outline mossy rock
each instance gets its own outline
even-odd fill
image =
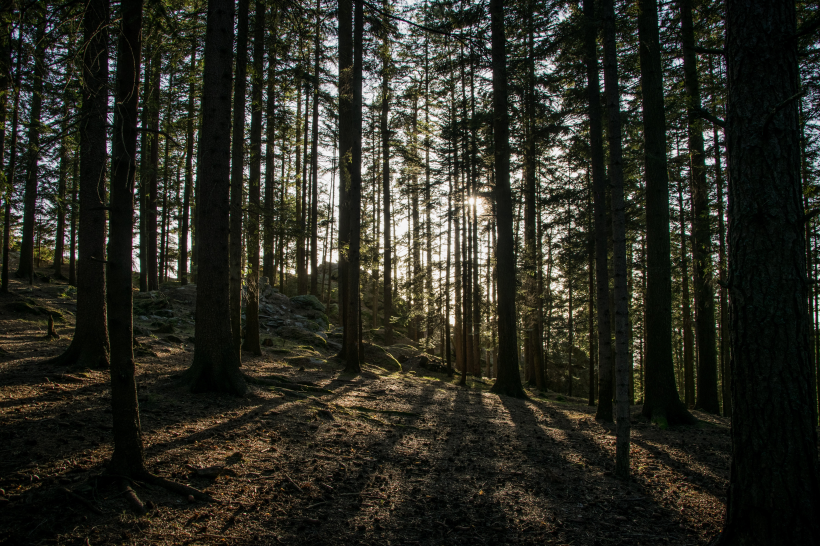
[[[323,313],[324,313],[326,309],[325,305],[320,302],[314,295],[298,295],[290,298],[291,303],[296,306],[308,309],[314,309]]]
[[[56,322],[62,322],[64,319],[62,312],[54,309],[50,309],[41,305],[34,300],[28,299],[30,300],[19,300],[8,304],[7,308],[12,311],[17,313],[34,315],[51,316]]]
[[[306,343],[312,346],[317,347],[326,348],[327,344],[326,340],[318,334],[306,329],[293,326],[283,326],[276,331],[276,334],[280,337],[294,341]]]
[[[393,371],[402,372],[402,365],[386,350],[382,347],[378,345],[366,342],[364,342],[364,351],[365,361],[370,364],[377,366],[389,371]]]

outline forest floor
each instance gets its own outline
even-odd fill
[[[368,364],[359,376],[344,375],[328,351],[293,346],[266,348],[262,357],[243,355],[243,368],[249,375],[293,383],[294,389],[253,386],[244,398],[187,392],[176,380],[192,359],[193,344],[151,337],[140,338],[137,373],[146,458],[150,471],[210,492],[218,502],[207,505],[137,482],[135,490],[151,509],[144,517],[135,516],[117,489],[98,479],[112,451],[109,375],[106,371],[57,368],[41,362],[65,349],[72,333],[75,302],[66,284],[37,282],[31,287],[12,280],[11,294],[0,296],[0,544],[222,544],[435,545],[440,544],[703,545],[718,532],[724,512],[730,445],[728,420],[698,413],[699,425],[662,429],[640,417],[640,405],[632,408],[632,481],[626,484],[610,476],[614,458],[614,427],[594,421],[594,410],[581,399],[531,391],[528,401],[491,395],[489,381],[469,379],[467,388],[457,386],[457,379],[421,370],[396,372]],[[63,312],[66,321],[56,323],[61,339],[47,340],[45,315],[20,312],[23,298],[31,305]],[[299,381],[321,387],[330,392],[300,392]]]

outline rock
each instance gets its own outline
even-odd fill
[[[175,315],[172,309],[159,309],[154,312],[154,315],[159,317],[166,318],[171,318]]]
[[[306,329],[293,326],[283,326],[277,329],[276,334],[285,339],[304,342],[314,346],[325,348],[327,344],[326,340],[319,335]]]
[[[315,296],[311,295],[299,295],[291,298],[290,297],[290,301],[295,307],[299,307],[307,309],[314,309],[324,313],[326,309],[324,304],[321,303]]]
[[[134,336],[138,336],[149,337],[152,335],[152,332],[146,328],[145,328],[138,326],[134,326],[133,331]]]
[[[171,334],[175,332],[173,325],[170,323],[166,323],[154,329],[153,332],[163,334]]]
[[[387,370],[396,371],[402,371],[402,365],[388,352],[380,346],[367,342],[363,342],[365,360],[367,363],[381,367]]]
[[[182,339],[174,335],[169,335],[164,338],[171,342],[179,344],[183,343]]]

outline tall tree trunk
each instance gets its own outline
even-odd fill
[[[61,125],[61,130],[63,134],[61,141],[59,154],[60,158],[58,180],[58,188],[55,202],[56,221],[57,221],[55,233],[55,248],[53,264],[55,278],[60,279],[65,279],[62,270],[65,250],[64,246],[65,240],[66,197],[68,172],[70,160],[68,146],[68,130],[67,130],[69,111],[69,103],[67,99],[64,105],[64,113]],[[2,160],[2,153],[0,153],[0,160]],[[2,124],[5,125],[5,119]]]
[[[498,378],[492,388],[493,393],[522,398],[526,396],[522,388],[518,362],[516,302],[516,277],[512,227],[513,215],[510,180],[509,115],[508,108],[505,26],[504,19],[504,0],[491,0],[490,6],[492,37],[493,126],[493,133],[495,149],[495,199],[497,204],[498,254],[498,315],[499,349]]]
[[[675,382],[672,348],[672,315],[669,185],[666,149],[666,129],[664,109],[663,80],[658,22],[657,0],[640,0],[638,17],[644,134],[644,155],[646,186],[646,293],[645,297],[646,327],[646,362],[644,403],[642,412],[647,418],[666,421],[672,424],[692,423],[694,419],[680,400]]]
[[[595,387],[596,335],[595,326],[595,300],[594,296],[596,291],[595,278],[595,243],[593,227],[594,211],[592,204],[592,197],[593,189],[591,183],[587,182],[589,186],[588,209],[588,297],[589,362],[588,379],[588,406],[594,406],[596,398]],[[589,171],[587,171],[589,181]],[[541,268],[539,264],[539,274]]]
[[[202,108],[203,116],[200,144],[202,152],[198,163],[197,230],[200,240],[197,275],[198,279],[196,310],[196,341],[193,362],[183,377],[190,385],[193,392],[212,391],[243,395],[247,389],[240,367],[239,350],[234,346],[229,299],[230,254],[229,243],[231,236],[229,217],[230,131],[231,109],[230,91],[231,85],[234,8],[234,0],[209,0],[209,7],[204,58]]]
[[[349,121],[350,125],[348,136],[350,140],[351,160],[349,172],[349,192],[348,196],[349,212],[349,239],[347,293],[348,304],[344,334],[346,346],[345,365],[345,373],[357,373],[361,371],[360,360],[360,245],[361,223],[361,196],[362,176],[361,171],[362,149],[362,126],[363,34],[363,0],[356,0],[353,33],[354,56],[352,80],[352,109]]]
[[[694,375],[694,346],[691,321],[689,260],[686,245],[687,238],[686,231],[686,221],[682,187],[682,181],[678,178],[678,195],[680,226],[681,250],[682,304],[683,372],[684,394],[687,407],[693,408],[695,400]]]
[[[320,0],[317,0],[316,13],[314,56],[313,112],[312,133],[312,148],[311,152],[312,160],[311,197],[310,232],[310,294],[319,297],[318,282],[318,165],[319,115],[320,75],[321,50]]]
[[[52,361],[56,364],[84,368],[106,369],[109,365],[109,337],[107,325],[105,256],[106,250],[106,189],[108,102],[109,51],[108,47],[109,5],[108,0],[94,0],[87,5],[83,21],[84,43],[82,70],[83,78],[80,135],[79,172],[80,176],[77,278],[77,307],[74,336],[68,348]],[[128,282],[130,299],[131,273],[131,214],[126,225],[120,227],[128,230]],[[130,173],[131,178],[117,176],[115,158],[112,154],[112,189],[115,179],[124,184],[133,184],[134,171]],[[139,68],[132,65],[129,73],[121,74],[117,71],[117,85],[124,85],[129,76],[138,78]],[[139,44],[121,36],[119,48],[138,49]],[[141,4],[130,8],[139,12],[130,16],[139,19],[128,23],[137,24],[141,18]],[[111,149],[121,154],[127,153],[119,142]],[[77,194],[77,180],[75,175],[73,192]],[[118,59],[126,53],[120,50]],[[130,162],[122,167],[130,169]],[[129,337],[128,350],[132,346]],[[119,117],[120,123],[127,121]],[[137,101],[137,93],[132,100]]]
[[[767,0],[728,1],[726,12],[726,40],[728,88],[727,125],[729,184],[728,280],[731,324],[732,456],[725,523],[719,546],[758,544],[820,545],[820,466],[818,460],[816,425],[813,421],[807,304],[808,285],[805,270],[804,210],[801,197],[799,128],[797,100],[800,94],[794,3]],[[760,67],[766,67],[766,78],[761,78]]]
[[[276,77],[278,30],[278,6],[274,5],[270,8],[269,22],[273,27],[271,37],[268,42],[267,104],[266,109],[266,145],[263,216],[263,258],[262,275],[268,279],[271,285],[275,284],[276,267],[275,260],[274,241],[275,237],[274,222],[275,174],[275,160],[274,145],[276,137]]]
[[[34,274],[34,246],[36,205],[38,193],[40,148],[40,138],[44,80],[46,76],[45,55],[45,34],[46,18],[45,7],[37,8],[39,20],[35,35],[35,52],[30,103],[29,129],[28,133],[26,174],[22,237],[19,264],[15,276],[26,280],[32,285]]]
[[[260,193],[262,153],[262,115],[265,20],[265,6],[263,0],[256,0],[254,19],[254,40],[251,103],[250,156],[248,206],[246,229],[248,260],[246,322],[246,332],[242,349],[258,356],[262,354],[259,336],[259,268],[260,253],[259,244]]]
[[[143,443],[138,404],[133,350],[132,283],[132,233],[136,161],[138,106],[139,94],[133,91],[138,87],[140,72],[143,0],[121,0],[121,20],[118,39],[113,130],[118,137],[112,140],[110,214],[106,283],[107,287],[108,322],[111,344],[110,367],[114,449],[109,466],[109,473],[122,476],[133,476],[144,471]],[[103,140],[95,140],[96,173],[89,170],[89,177],[83,176],[82,192],[100,202],[94,178],[101,180],[99,168],[104,161],[105,139],[104,111],[106,103],[104,91],[97,96],[96,116],[102,124],[96,128]],[[108,63],[102,62],[95,82],[99,89],[105,89],[105,71]],[[83,238],[81,234],[80,267],[83,267]],[[80,271],[80,284],[87,282],[85,271]],[[91,167],[91,162],[83,162],[82,168]],[[100,46],[105,48],[104,36]]]
[[[139,292],[145,292],[149,290],[149,280],[148,253],[147,249],[148,243],[148,214],[150,186],[149,162],[150,158],[150,138],[154,135],[149,131],[145,130],[140,132],[140,149],[139,182],[137,189],[139,209],[139,224],[138,228],[139,236]],[[150,51],[151,44],[150,39],[146,41],[144,51],[146,64],[143,76],[143,84],[141,120],[141,127],[149,127],[150,106],[149,99],[151,93],[151,76],[152,72]]]
[[[8,167],[5,174],[7,182],[4,209],[4,218],[2,268],[0,272],[0,293],[8,293],[9,279],[9,260],[11,237],[11,204],[16,175],[16,171],[19,128],[19,108],[21,87],[22,67],[24,53],[22,40],[18,40],[18,44],[16,56],[16,66],[14,74],[13,95],[12,127],[9,145],[10,150]]]
[[[391,94],[390,85],[390,73],[391,61],[389,31],[389,23],[385,14],[382,21],[383,44],[382,53],[382,99],[381,124],[382,146],[382,182],[384,225],[383,237],[384,241],[383,303],[384,309],[384,341],[386,346],[393,345],[393,333],[392,316],[393,312],[392,291],[392,285],[393,249],[391,237],[391,228],[392,224],[391,215],[390,160],[390,138],[389,119]],[[388,1],[384,0],[383,7],[385,11],[389,9]]]
[[[608,241],[606,221],[607,186],[604,159],[601,101],[597,44],[598,27],[594,0],[583,0],[583,6],[585,21],[585,55],[587,72],[589,117],[590,123],[590,148],[593,194],[595,249],[598,355],[598,404],[596,414],[596,419],[608,422],[613,421],[612,403],[613,399],[612,370],[611,320],[609,297]]]
[[[185,182],[183,193],[182,221],[180,225],[178,278],[183,286],[188,284],[188,261],[189,217],[191,205],[191,195],[193,187],[193,164],[194,142],[195,104],[195,72],[197,65],[196,57],[197,47],[196,38],[192,42],[190,58],[189,91],[188,98],[188,107],[186,125]]]
[[[158,257],[158,194],[159,162],[159,133],[160,95],[160,88],[162,69],[162,52],[157,44],[152,63],[152,72],[151,76],[152,88],[151,96],[146,98],[146,103],[150,103],[149,133],[150,153],[148,175],[148,205],[146,222],[147,238],[148,290],[159,290]]]
[[[170,164],[169,160],[170,146],[170,141],[167,135],[164,140],[163,169],[163,201],[161,214],[158,283],[167,282],[167,273],[170,207],[168,202],[171,191],[170,176]],[[172,116],[172,94],[170,90],[174,88],[174,73],[169,74],[169,87],[168,100],[164,123],[166,133],[170,133],[170,129]]]
[[[616,430],[616,456],[615,475],[622,479],[628,479],[630,470],[629,455],[630,438],[629,379],[631,372],[631,363],[627,345],[628,303],[625,222],[625,212],[620,101],[617,56],[614,0],[603,0],[604,56],[604,71],[605,91],[608,126],[607,136],[609,147],[609,176],[611,192],[611,209],[612,219],[615,334]]]
[[[353,41],[353,0],[338,0],[339,98],[339,168],[340,172],[339,189],[339,254],[338,281],[339,315],[344,332],[342,343],[338,356],[343,359],[347,358],[348,323],[347,325],[348,299],[349,245],[350,239],[350,215],[349,188],[351,183],[352,151],[354,136],[353,103],[353,66],[354,62]]]
[[[245,132],[247,76],[249,0],[238,0],[236,16],[237,20],[235,73],[233,107],[233,116],[230,167],[230,198],[229,247],[230,259],[229,292],[229,314],[233,344],[233,348],[240,359],[242,333],[241,322],[242,282],[242,233],[245,142]],[[206,229],[200,216],[197,228]],[[204,266],[204,260],[200,254],[201,265]],[[203,117],[208,114],[203,106]],[[204,161],[200,157],[199,165]]]
[[[697,67],[692,9],[692,0],[680,0],[684,80],[688,105],[688,123],[691,185],[693,204],[693,224],[692,235],[694,278],[694,293],[696,305],[695,322],[697,345],[697,396],[695,408],[715,414],[720,413],[717,382],[717,362],[714,299],[712,284],[711,241],[709,190],[707,182],[702,121],[700,117],[701,101]]]
[[[79,167],[80,161],[79,154],[75,154],[72,163],[73,174],[72,179],[71,210],[70,215],[70,224],[69,261],[68,284],[77,287],[76,261],[77,241],[78,194],[79,186]],[[104,250],[104,241],[102,247]],[[104,268],[103,270],[103,279],[104,277]]]

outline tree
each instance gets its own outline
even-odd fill
[[[671,256],[669,222],[669,185],[666,149],[666,131],[657,1],[653,0],[640,0],[638,14],[639,46],[644,133],[644,155],[646,186],[646,348],[645,390],[643,412],[646,417],[675,424],[693,423],[694,419],[681,402],[676,388],[672,355],[672,325]]]
[[[232,0],[209,0],[204,60],[202,107],[203,113],[197,179],[197,193],[198,278],[196,310],[195,350],[192,364],[183,376],[193,392],[222,392],[243,396],[248,387],[239,369],[240,363],[231,328],[232,316],[229,305],[229,217],[230,129],[231,107],[230,92],[232,79],[234,6]]]
[[[504,13],[504,0],[491,0],[490,7],[492,38],[493,130],[495,149],[495,196],[497,216],[498,242],[497,248],[498,258],[498,330],[499,334],[498,377],[491,392],[521,398],[526,396],[522,388],[518,360],[516,303],[515,299],[516,275],[513,248],[513,218],[510,176],[509,121],[507,88],[506,49]]]
[[[190,229],[189,224],[191,201],[191,196],[193,188],[193,165],[194,143],[195,103],[195,78],[197,43],[193,38],[191,48],[190,63],[188,106],[186,124],[185,180],[184,184],[182,218],[180,227],[178,277],[183,286],[188,284],[188,242]]]
[[[383,276],[384,336],[385,344],[389,346],[393,344],[393,331],[392,316],[393,312],[392,291],[392,281],[393,251],[391,239],[391,193],[390,154],[390,135],[389,122],[391,93],[390,88],[390,70],[391,60],[389,27],[386,14],[382,20],[382,81],[381,98],[382,102],[381,121],[382,155],[382,180],[384,227],[383,237],[384,241],[384,271]],[[383,7],[385,14],[388,8],[387,0],[384,0]]]
[[[814,395],[810,388],[812,373],[808,332],[804,221],[800,172],[800,137],[797,99],[800,93],[794,4],[767,0],[730,0],[726,10],[726,46],[728,83],[727,134],[729,175],[729,270],[728,279],[731,325],[732,455],[725,525],[716,545],[820,544],[820,482],[816,430],[812,415]],[[761,79],[760,67],[765,67],[766,77]]]
[[[32,92],[29,119],[24,204],[23,227],[19,265],[15,274],[18,278],[25,279],[31,284],[34,276],[34,242],[36,203],[37,204],[39,172],[41,119],[44,87],[44,80],[46,76],[45,57],[45,29],[47,20],[44,4],[36,9],[36,16],[40,18],[35,33],[35,47]]]
[[[50,362],[59,365],[104,369],[109,367],[109,344],[106,309],[106,275],[105,266],[106,214],[105,210],[107,153],[108,94],[108,67],[109,55],[108,44],[109,4],[107,0],[94,0],[87,5],[84,15],[83,79],[80,136],[80,188],[79,249],[77,289],[77,308],[74,336],[67,350]]]

